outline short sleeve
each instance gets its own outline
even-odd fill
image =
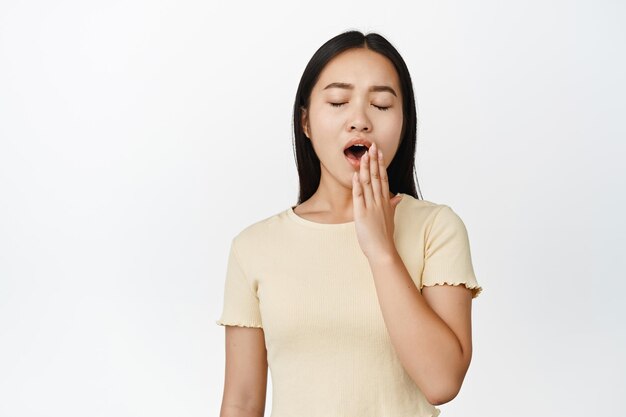
[[[427,234],[425,245],[424,264],[421,287],[442,284],[458,285],[462,284],[472,290],[472,298],[476,298],[482,291],[476,279],[473,268],[468,235],[465,225],[459,216],[448,205],[442,205],[441,209],[435,214],[430,230]]]
[[[222,315],[215,323],[222,326],[230,325],[233,326],[262,328],[262,324],[259,305],[259,300],[254,290],[253,290],[240,262],[235,246],[235,239],[231,243],[230,252],[228,258],[227,269],[224,288],[223,306]]]

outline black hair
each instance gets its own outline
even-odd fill
[[[403,100],[403,122],[399,146],[393,159],[387,169],[389,181],[390,192],[396,194],[401,192],[412,196],[417,199],[422,199],[418,194],[413,176],[415,169],[415,153],[417,134],[417,117],[415,99],[410,75],[405,62],[397,50],[391,43],[378,33],[370,33],[366,35],[359,31],[352,30],[340,34],[329,40],[316,51],[308,63],[302,75],[296,94],[293,112],[294,144],[296,161],[299,178],[299,188],[298,204],[308,200],[315,192],[319,186],[321,175],[320,162],[313,148],[311,141],[305,135],[302,124],[302,111],[309,108],[311,92],[323,69],[330,60],[341,52],[355,48],[366,48],[381,54],[390,60],[398,73]]]

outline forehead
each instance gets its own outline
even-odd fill
[[[390,60],[384,56],[371,50],[363,48],[354,48],[340,53],[329,61],[320,74],[318,81],[315,86],[314,90],[321,90],[330,83],[335,82],[342,82],[354,84],[357,89],[369,87],[371,85],[391,85],[400,95],[399,82],[399,78],[394,66]]]

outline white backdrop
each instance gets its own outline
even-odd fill
[[[3,1],[0,6],[0,416],[218,416],[224,379],[224,328],[214,324],[221,311],[228,246],[232,237],[247,225],[295,205],[298,184],[291,139],[291,111],[299,78],[311,56],[326,40],[348,29],[380,32],[394,44],[406,60],[413,79],[421,125],[417,149],[417,174],[424,199],[453,207],[468,228],[476,276],[484,291],[473,304],[474,357],[460,394],[442,407],[442,417],[624,415],[626,386],[625,283],[625,134],[626,60],[624,54],[626,5],[617,1],[451,1],[423,2],[323,1],[288,4],[185,1]],[[271,379],[268,383],[267,417],[271,409]]]

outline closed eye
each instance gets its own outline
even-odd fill
[[[373,105],[373,106],[382,111],[387,111],[390,107],[391,106],[385,107],[379,106]],[[329,103],[332,107],[340,107],[344,104],[347,104],[345,103],[331,103],[333,102]]]

